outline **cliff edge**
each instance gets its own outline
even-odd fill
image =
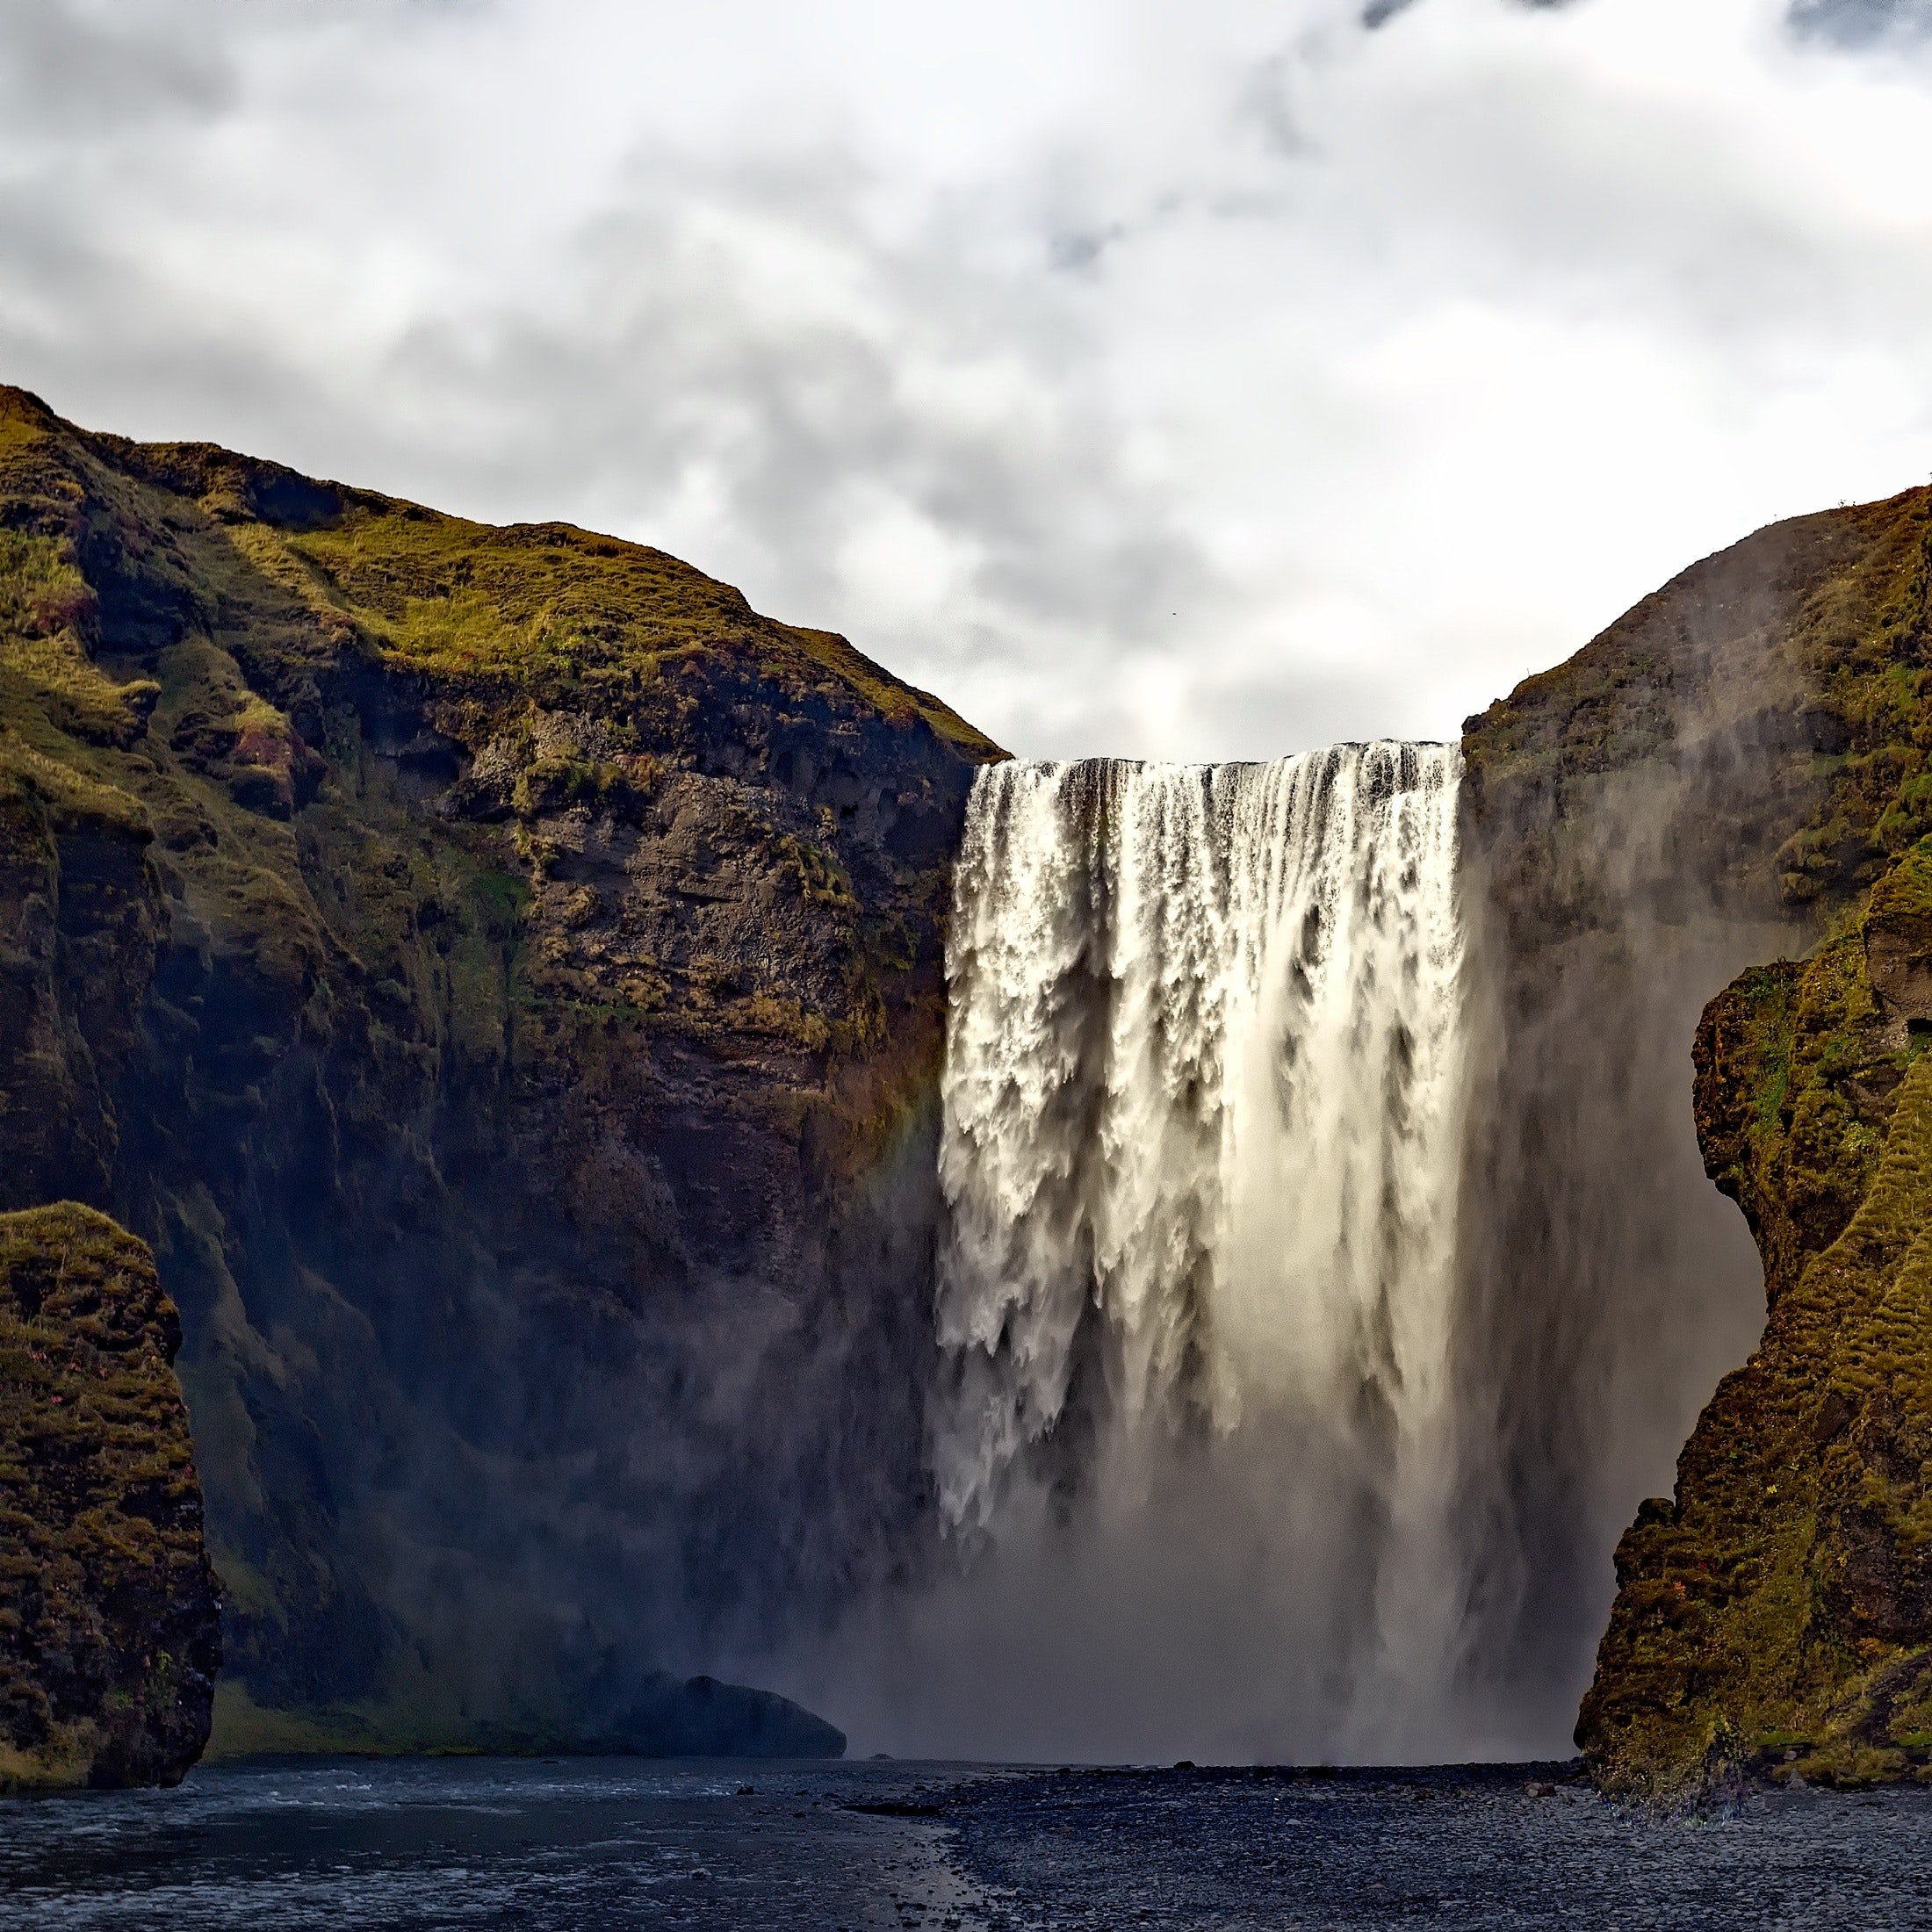
[[[1489,1011],[1472,1126],[1465,1291],[1485,1415],[1499,1417],[1496,1466],[1467,1502],[1515,1523],[1519,1567],[1487,1580],[1498,1654],[1546,1657],[1544,1683],[1576,1688],[1597,1653],[1576,1736],[1597,1779],[1611,1791],[1666,1797],[1744,1763],[1846,1774],[1910,1770],[1926,1724],[1910,1693],[1931,1628],[1915,1527],[1928,1478],[1919,1405],[1931,1337],[1914,1334],[1924,1293],[1909,1257],[1921,1219],[1913,1186],[1932,1145],[1918,1090],[1932,929],[1924,899],[1932,834],[1932,494],[1922,491],[1774,526],[1684,572],[1572,659],[1468,723],[1464,832]],[[1675,1496],[1647,1503],[1618,1547],[1614,1578],[1597,1572],[1631,1496],[1662,1484],[1679,1445]],[[1565,1602],[1609,1610],[1609,1626],[1564,1627]],[[1743,1206],[1755,1251],[1708,1180]]]

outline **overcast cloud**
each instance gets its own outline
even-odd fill
[[[659,544],[735,582],[774,614],[836,628],[1022,752],[1261,756],[1344,735],[1440,735],[1698,556],[1774,517],[1924,481],[1932,457],[1932,14],[1922,0],[11,0],[0,11],[0,371],[83,422],[148,436],[208,437],[486,518],[561,516]]]

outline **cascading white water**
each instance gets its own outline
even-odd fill
[[[934,1470],[945,1522],[984,1561],[1024,1548],[1031,1618],[1054,1617],[1053,1568],[1108,1580],[1070,1597],[1087,1622],[1142,1614],[1122,1592],[1160,1597],[1145,1619],[1208,1648],[1224,1640],[1283,1688],[1254,1746],[1387,1758],[1427,1753],[1447,1720],[1462,1583],[1450,1516],[1453,1455],[1447,1368],[1464,1083],[1453,746],[1343,746],[1267,765],[999,764],[976,782],[955,883],[940,1177],[951,1215],[937,1310],[944,1371],[933,1406]]]

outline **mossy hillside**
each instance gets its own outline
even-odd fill
[[[1672,1796],[1738,1767],[1840,1783],[1906,1774],[1926,1763],[1918,1677],[1932,1639],[1932,1604],[1923,1554],[1932,1416],[1932,1312],[1922,1242],[1932,1220],[1932,1063],[1873,1000],[1855,934],[1802,965],[1748,975],[1711,1006],[1698,1044],[1698,1113],[1715,1179],[1744,1204],[1766,1258],[1770,1315],[1760,1350],[1720,1388],[1681,1460],[1676,1500],[1648,1504],[1617,1557],[1621,1591],[1578,1733],[1600,1776],[1614,1791]]]
[[[1460,829],[1471,952],[1474,1061],[1459,1257],[1466,1402],[1493,1422],[1467,1478],[1472,1501],[1516,1540],[1517,1582],[1486,1599],[1481,1645],[1527,1705],[1568,1698],[1597,1644],[1612,1581],[1606,1561],[1633,1506],[1618,1472],[1655,1464],[1745,1353],[1757,1283],[1699,1177],[1690,1133],[1689,1049],[1704,1004],[1747,963],[1806,954],[1853,914],[1865,888],[1849,871],[1831,873],[1809,896],[1787,885],[1792,836],[1828,818],[1868,705],[1833,669],[1848,639],[1899,634],[1893,616],[1921,573],[1927,493],[1774,525],[1694,566],[1620,617],[1567,664],[1530,680],[1466,725]]]
[[[984,739],[832,638],[775,624],[675,559],[563,527],[496,531],[200,446],[141,446],[77,431],[16,392],[0,392],[0,527],[24,545],[0,648],[0,831],[1,1039],[26,1048],[0,1069],[4,1186],[16,1204],[73,1193],[113,1208],[149,1238],[186,1317],[183,1360],[229,1604],[230,1708],[328,1739],[547,1734],[618,1626],[634,1654],[680,1605],[807,1598],[858,1559],[851,1543],[782,1547],[758,1514],[845,1430],[840,1377],[894,1385],[891,1355],[920,1317],[919,1215],[891,1193],[919,1172],[938,1041],[939,921],[959,808]],[[678,1353],[748,1295],[738,1379],[766,1422],[748,1433],[680,1418],[706,1386]],[[671,1508],[688,1515],[684,1555],[620,1581],[611,1552],[661,1539]],[[699,1494],[680,1503],[651,1476],[657,1438]]]
[[[898,686],[840,640],[759,618],[736,592],[660,553],[556,525],[501,531],[303,479],[199,446],[145,448],[76,434],[11,392],[12,519],[32,525],[31,582],[13,602],[67,624],[67,659],[105,710],[116,687],[97,671],[75,623],[100,633],[102,598],[78,568],[83,555],[109,559],[110,607],[168,612],[179,639],[144,656],[155,675],[129,681],[155,727],[128,771],[48,739],[46,690],[24,689],[57,769],[104,779],[103,798],[135,797],[159,825],[177,888],[210,934],[283,934],[278,977],[292,986],[319,970],[294,850],[256,817],[288,818],[323,761],[317,749],[333,729],[338,789],[353,791],[370,752],[367,720],[353,703],[330,707],[321,683],[351,684],[370,661],[448,681],[394,687],[378,732],[413,722],[424,757],[462,764],[462,809],[509,823],[509,838],[431,837],[459,909],[472,875],[514,879],[526,903],[574,856],[564,848],[586,818],[638,821],[694,767],[759,760],[804,790],[836,795],[801,811],[760,786],[724,800],[729,844],[762,855],[766,899],[822,910],[832,938],[809,989],[746,974],[735,934],[708,948],[674,936],[667,960],[639,949],[624,997],[581,998],[568,965],[604,901],[588,881],[562,880],[556,932],[529,959],[523,1006],[574,1008],[605,1021],[630,1015],[708,1033],[741,1024],[818,1050],[877,1037],[879,977],[910,970],[907,934],[931,913],[937,871],[914,880],[915,905],[859,906],[839,831],[854,812],[855,782],[825,754],[823,724],[850,739],[868,717],[931,728],[977,757],[991,748],[937,703]],[[461,919],[452,945],[465,984],[497,977],[466,945]],[[385,889],[357,892],[362,869],[311,867],[368,908]],[[25,681],[33,642],[16,628],[6,642],[7,671]],[[325,860],[331,804],[323,800],[306,847]],[[409,788],[408,746],[378,750],[390,772]],[[226,814],[196,776],[213,780],[247,815]],[[472,1033],[497,1035],[497,1015],[483,1013]],[[119,634],[92,654],[115,658]],[[175,755],[154,760],[155,737]]]
[[[1530,679],[1465,726],[1466,811],[1514,919],[1559,943],[1579,929],[1621,926],[1630,912],[1618,890],[1636,891],[1640,910],[1678,919],[1699,902],[1770,919],[1797,919],[1821,934],[1932,823],[1918,818],[1932,794],[1924,654],[1932,490],[1914,489],[1886,501],[1780,523],[1697,565],[1639,604],[1565,665]]]
[[[905,687],[836,635],[775,623],[754,612],[739,593],[660,551],[557,523],[498,529],[366,497],[327,527],[288,536],[289,551],[311,566],[319,609],[340,610],[398,665],[470,679],[503,680],[542,704],[602,698],[601,709],[621,716],[649,692],[654,705],[678,707],[677,675],[690,658],[724,655],[747,663],[791,700],[861,701],[895,725],[919,719],[975,759],[996,754],[991,743],[930,695]]]
[[[125,745],[138,735],[156,688],[149,680],[136,679],[121,685],[105,676],[87,654],[86,635],[97,628],[97,598],[69,556],[68,547],[54,537],[0,530],[0,633],[10,639],[8,674],[28,686],[60,726],[87,740]]]
[[[805,1040],[862,1037],[879,977],[899,972],[906,925],[930,921],[930,881],[908,907],[900,882],[874,866],[863,883],[870,919],[858,922],[846,828],[869,817],[867,786],[854,773],[873,744],[929,733],[971,761],[994,749],[938,702],[900,685],[839,638],[763,619],[733,590],[659,552],[555,524],[494,530],[371,495],[273,476],[216,451],[127,451],[142,471],[201,491],[209,529],[182,538],[197,584],[213,586],[226,618],[217,639],[255,687],[197,693],[188,718],[165,720],[180,749],[234,787],[234,741],[278,810],[312,777],[314,749],[328,729],[322,685],[351,686],[371,661],[393,675],[385,719],[405,775],[455,768],[451,803],[473,818],[507,822],[516,869],[534,880],[602,869],[595,853],[578,864],[578,833],[626,825],[673,831],[692,775],[711,782],[704,810],[731,813],[730,841],[760,855],[768,898],[781,910],[793,895],[833,915],[838,964],[812,987],[746,984],[739,934],[663,961],[645,950],[636,962],[640,998],[593,1004],[649,1007],[661,1027],[686,1020],[713,1032],[723,989],[728,1019],[797,1009]],[[597,926],[581,887],[597,879],[563,876],[566,931]],[[303,487],[285,527],[249,516],[247,505]],[[882,801],[892,816],[938,804],[922,779],[923,796]],[[741,775],[765,782],[717,789]]]
[[[213,1676],[220,1660],[218,1595],[202,1537],[202,1502],[181,1393],[169,1366],[179,1341],[178,1322],[144,1245],[93,1210],[66,1204],[0,1216],[0,1789],[175,1782],[196,1758],[208,1733]]]

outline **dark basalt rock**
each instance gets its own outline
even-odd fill
[[[220,1598],[203,1539],[202,1502],[180,1390],[170,1366],[181,1338],[177,1311],[161,1288],[148,1249],[101,1215],[70,1203],[0,1215],[0,1790],[176,1784],[200,1754],[209,1732],[214,1675],[220,1661]]]
[[[213,1557],[228,1589],[216,1748],[613,1744],[819,1736],[781,1699],[664,1675],[659,1660],[774,1646],[890,1571],[926,1514],[919,1397],[932,1344],[935,1108],[948,873],[973,770],[997,748],[833,636],[777,624],[674,558],[559,524],[491,529],[203,446],[146,446],[79,431],[20,392],[0,390],[0,1211],[84,1200],[146,1240],[177,1304]],[[1464,825],[1479,977],[1458,1410],[1484,1418],[1462,1501],[1491,1555],[1465,1612],[1496,1710],[1568,1708],[1615,1590],[1578,1736],[1606,1787],[1660,1796],[1775,1767],[1839,1781],[1907,1775],[1932,1755],[1931,1287],[1921,1244],[1932,1163],[1932,658],[1927,492],[1768,530],[1666,586],[1576,657],[1469,722]],[[1680,1461],[1675,1496],[1645,1504],[1605,1575],[1601,1555],[1726,1368]],[[63,1696],[47,1657],[15,1673],[28,1715]],[[178,1772],[124,1741],[113,1777]],[[134,1437],[84,1444],[105,1472]],[[1742,1206],[1757,1256],[1708,1186]]]
[[[789,1700],[771,1692],[726,1683],[703,1676],[681,1682],[668,1677],[615,1714],[608,1728],[586,1739],[587,1748],[607,1754],[651,1757],[834,1758],[843,1756],[847,1741],[841,1731]]]

